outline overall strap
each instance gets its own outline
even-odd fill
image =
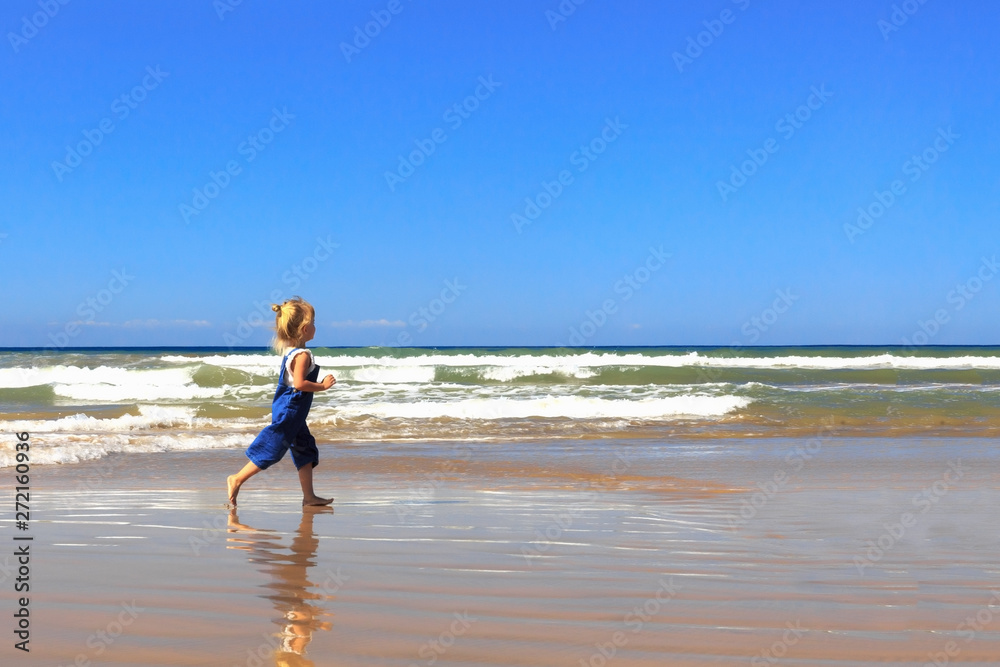
[[[309,354],[307,348],[303,347],[304,348],[294,348],[291,350],[289,350],[283,358],[279,375],[278,385],[283,384],[284,380],[285,371],[287,364],[289,356],[298,351],[303,351],[307,353],[312,361],[312,356],[310,352]]]
[[[284,384],[284,376],[287,362],[289,355],[293,352],[299,348],[294,348],[286,353],[283,358],[281,364],[279,374],[278,385]]]

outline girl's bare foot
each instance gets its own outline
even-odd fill
[[[323,498],[316,496],[306,498],[304,496],[302,504],[304,506],[320,506],[327,505],[331,504],[334,500],[333,498]]]
[[[233,475],[227,476],[228,497],[228,501],[232,508],[235,508],[237,504],[237,497],[241,485],[237,483],[238,475]]]

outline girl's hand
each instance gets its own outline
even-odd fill
[[[321,384],[325,389],[329,389],[336,381],[333,375],[327,375],[323,380]]]

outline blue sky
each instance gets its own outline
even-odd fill
[[[766,3],[749,0],[690,3],[563,1],[520,2],[287,2],[186,0],[134,3],[10,0],[1,7],[0,190],[0,270],[4,307],[0,345],[264,345],[270,335],[257,312],[276,296],[302,295],[318,308],[316,345],[542,345],[769,344],[996,343],[998,220],[1000,132],[996,121],[1000,50],[994,38],[1000,8],[989,2]],[[858,228],[859,208],[875,213]]]

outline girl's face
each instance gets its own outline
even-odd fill
[[[312,340],[315,334],[316,329],[313,321],[309,321],[302,329],[302,342],[304,343]]]

